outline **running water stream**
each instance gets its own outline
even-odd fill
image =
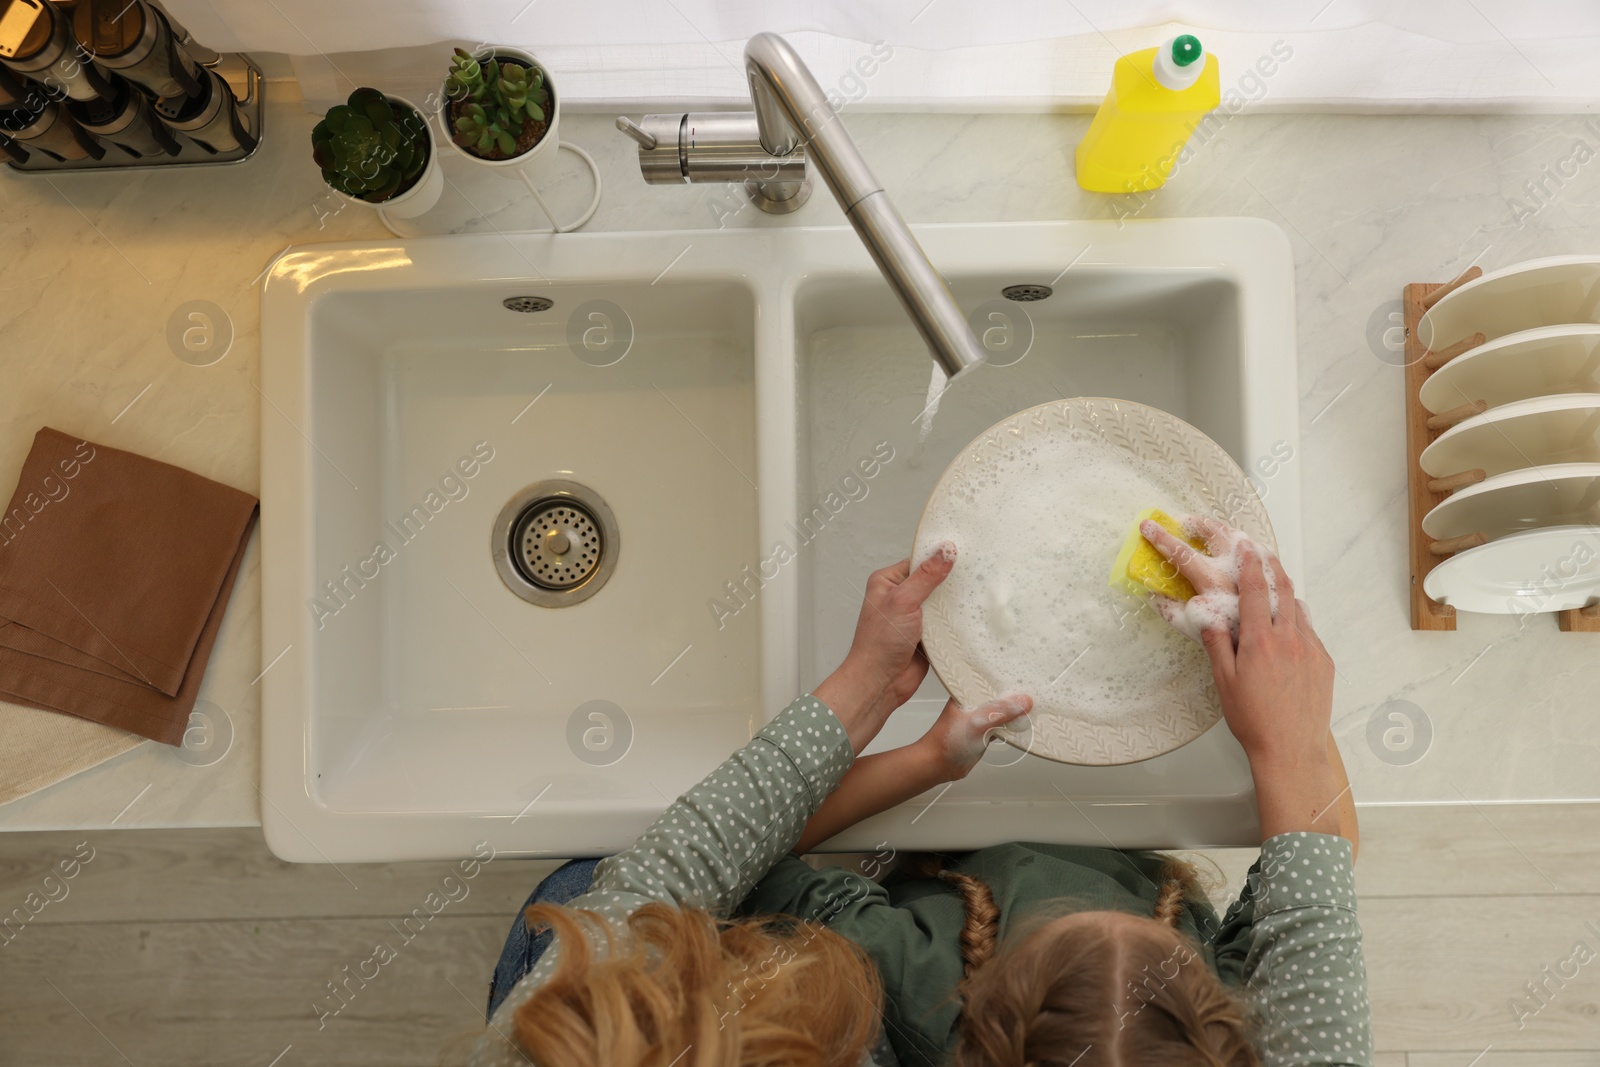
[[[920,465],[927,442],[931,434],[941,398],[948,385],[949,379],[938,361],[930,361],[932,369],[927,395],[926,404],[919,417],[919,431],[917,443],[910,460],[910,466],[915,467]]]

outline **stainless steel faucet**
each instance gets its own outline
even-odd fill
[[[760,32],[747,43],[744,56],[755,112],[646,115],[640,124],[618,117],[617,127],[637,142],[642,175],[651,185],[741,181],[758,208],[782,214],[798,209],[810,194],[806,160],[811,159],[943,370],[951,377],[984,360],[985,353],[950,292],[868,166],[826,96],[798,54],[780,35]]]

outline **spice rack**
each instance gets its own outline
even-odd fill
[[[0,157],[14,173],[57,173],[74,171],[230,164],[250,158],[260,144],[264,115],[264,79],[258,66],[244,53],[219,53],[201,44],[155,0],[0,0]]]

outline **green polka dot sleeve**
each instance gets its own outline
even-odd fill
[[[827,706],[807,695],[798,699],[704,780],[679,799],[632,847],[604,861],[597,869],[593,890],[629,892],[725,916],[798,840],[805,824],[852,763],[854,755],[844,730]]]
[[[1254,922],[1244,966],[1244,988],[1261,1018],[1260,1050],[1267,1066],[1370,1067],[1374,1055],[1360,925],[1357,920],[1351,843],[1344,838],[1298,831],[1276,836],[1263,843],[1260,861],[1251,872],[1246,893],[1254,898]]]
[[[569,903],[570,908],[592,910],[618,925],[632,912],[652,901],[703,909],[725,918],[777,861],[795,847],[806,823],[853,762],[853,751],[844,729],[828,707],[811,696],[802,696],[705,778],[666,809],[632,846],[597,865],[592,890]],[[528,1059],[510,1042],[511,1016],[553,972],[561,947],[557,941],[507,996],[471,1055],[473,1067],[526,1067]]]

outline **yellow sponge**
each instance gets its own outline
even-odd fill
[[[1146,519],[1153,520],[1180,539],[1186,537],[1180,523],[1159,509],[1149,508],[1139,513],[1113,564],[1109,584],[1138,596],[1147,590],[1177,600],[1187,600],[1196,595],[1195,587],[1140,533],[1139,524]],[[1204,554],[1207,547],[1202,539],[1190,538],[1187,543]]]

